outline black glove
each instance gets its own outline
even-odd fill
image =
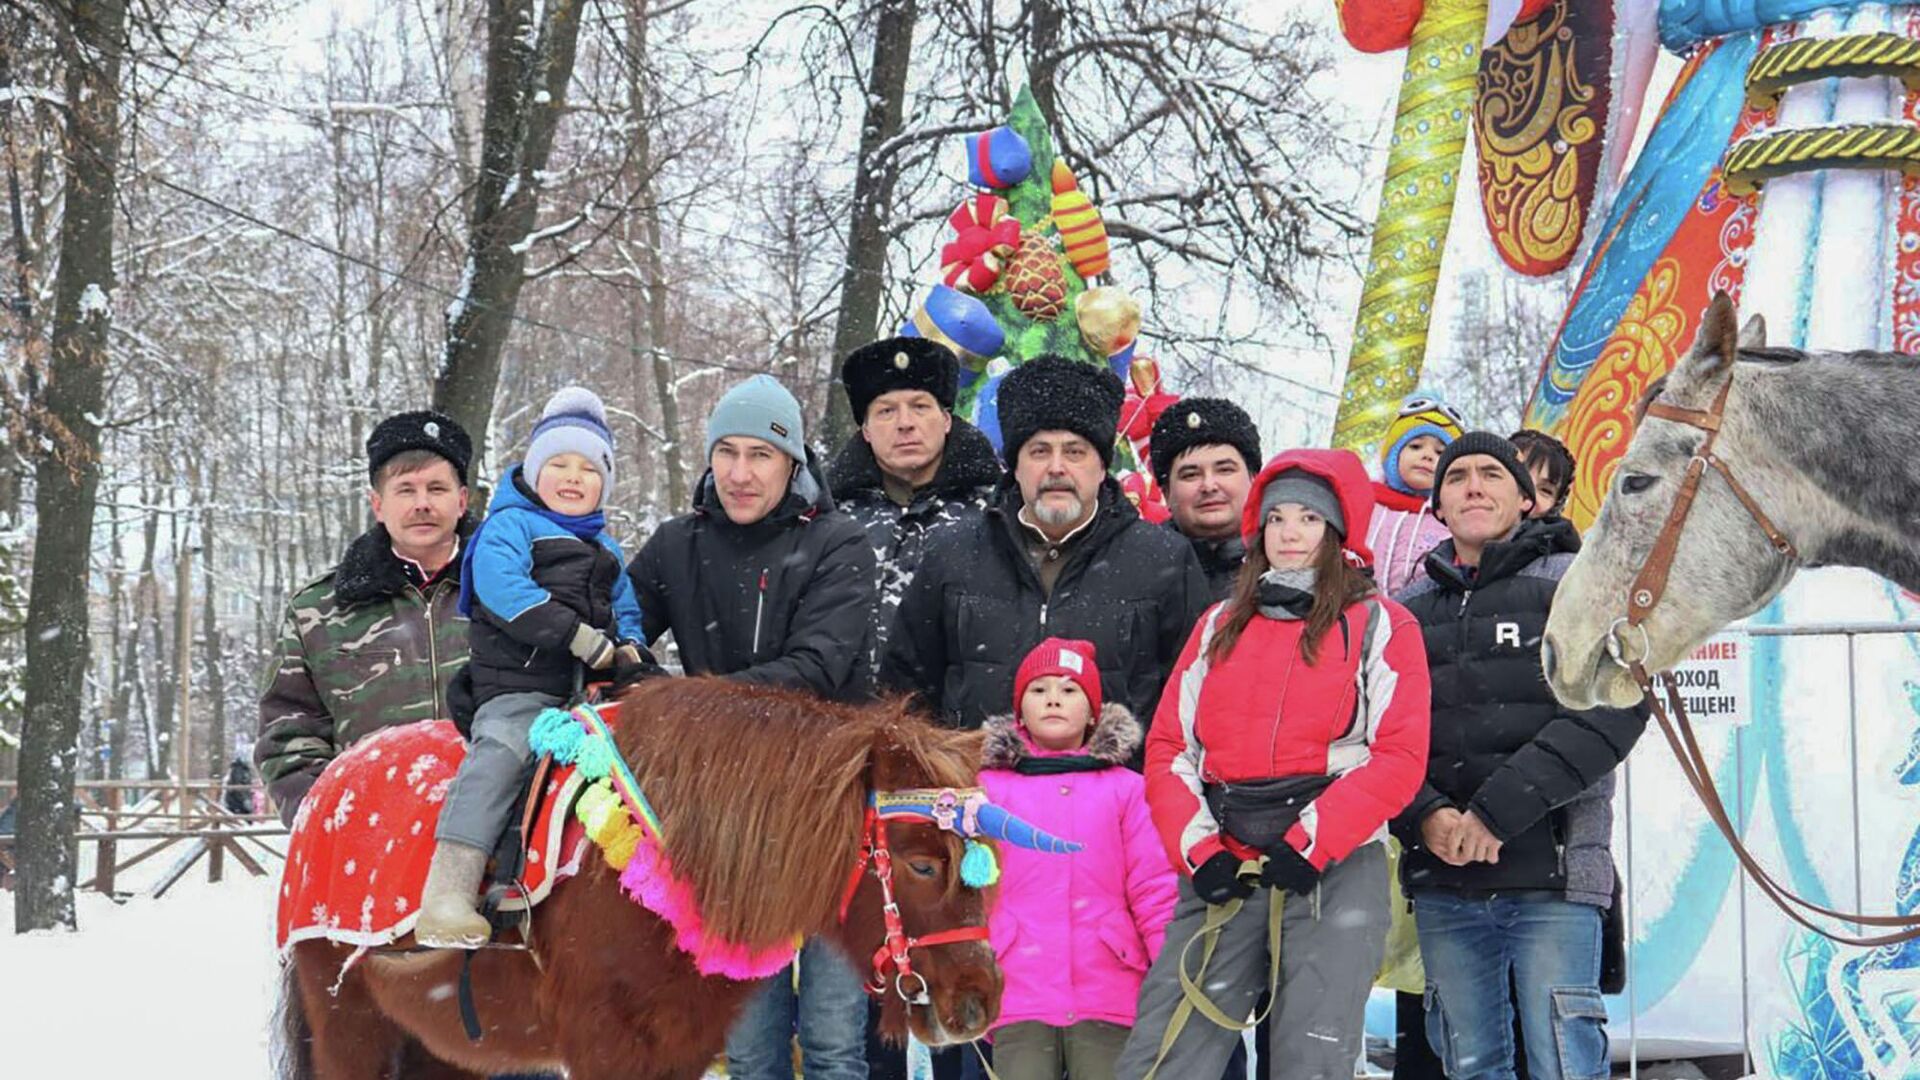
[[[1192,881],[1195,892],[1202,899],[1212,905],[1223,904],[1235,899],[1244,899],[1253,893],[1253,885],[1239,877],[1242,860],[1230,852],[1222,851],[1210,857],[1193,872]]]
[[[651,678],[668,674],[647,649],[637,643],[628,642],[615,648],[613,663],[613,691],[623,690]]]
[[[1261,876],[1261,884],[1292,894],[1307,894],[1317,887],[1322,872],[1316,868],[1290,844],[1283,840],[1266,853],[1267,857]]]

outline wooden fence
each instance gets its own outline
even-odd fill
[[[75,786],[77,817],[75,836],[77,866],[79,844],[96,844],[95,872],[78,886],[117,896],[129,895],[118,888],[121,873],[167,852],[175,859],[148,890],[149,895],[162,896],[204,857],[210,882],[222,881],[229,856],[252,876],[265,876],[272,861],[284,859],[284,852],[267,841],[288,833],[272,813],[236,813],[225,805],[228,786],[220,781],[170,781],[164,779],[80,781]],[[0,832],[0,887],[12,888],[14,835]],[[16,781],[0,781],[0,808],[12,803]],[[244,788],[249,807],[264,807],[258,784]]]

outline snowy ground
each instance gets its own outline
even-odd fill
[[[0,1042],[7,1075],[182,1076],[254,1079],[268,1075],[267,1031],[277,988],[278,967],[272,946],[274,878],[253,878],[229,861],[226,881],[212,886],[199,866],[160,900],[140,896],[118,905],[95,891],[77,894],[79,932],[12,933],[14,893],[0,891]]]
[[[142,894],[118,904],[92,891],[76,893],[78,931],[13,934],[14,893],[0,890],[0,1078],[56,1075],[194,1077],[204,1080],[254,1080],[271,1075],[268,1039],[278,991],[279,966],[272,941],[278,862],[269,877],[255,878],[228,859],[225,882],[208,884],[203,861],[159,900]],[[122,876],[122,889],[146,889],[169,860],[163,855]]]

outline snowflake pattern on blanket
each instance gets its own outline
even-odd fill
[[[328,766],[305,799],[293,827],[279,893],[275,940],[280,950],[313,937],[364,947],[387,945],[411,932],[434,844],[434,834],[447,790],[466,752],[466,744],[450,722],[440,720],[386,728],[356,744]],[[551,769],[522,880],[531,904],[544,899],[555,882],[576,874],[589,844],[583,826],[567,811],[582,782],[571,766]]]

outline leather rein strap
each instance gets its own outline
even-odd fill
[[[1740,840],[1715,785],[1687,714],[1681,694],[1671,678],[1661,679],[1667,702],[1664,707],[1656,694],[1654,681],[1639,660],[1629,664],[1630,672],[1651,705],[1653,713],[1688,782],[1755,885],[1790,919],[1816,934],[1842,944],[1866,947],[1890,945],[1920,939],[1920,916],[1875,916],[1839,911],[1809,901],[1779,883],[1754,857]],[[1803,911],[1862,926],[1897,928],[1891,933],[1862,936],[1837,933],[1814,923]]]
[[[1621,642],[1609,631],[1616,661],[1626,667],[1640,689],[1690,785],[1749,877],[1778,909],[1799,925],[1829,940],[1852,946],[1875,947],[1920,940],[1920,916],[1875,916],[1844,912],[1815,904],[1782,885],[1752,856],[1740,837],[1720,797],[1677,686],[1669,675],[1660,676],[1665,702],[1645,666],[1646,654],[1628,661]],[[1709,410],[1687,409],[1657,401],[1650,404],[1645,415],[1698,428],[1707,434],[1689,463],[1676,498],[1648,557],[1629,589],[1627,627],[1644,631],[1644,623],[1663,598],[1682,531],[1708,467],[1717,472],[1781,556],[1794,561],[1800,556],[1794,544],[1771,520],[1714,449],[1732,382],[1728,377]],[[1805,912],[1863,926],[1894,928],[1890,933],[1863,936],[1838,933],[1814,923]]]
[[[1775,525],[1714,450],[1732,383],[1731,377],[1723,385],[1709,410],[1687,409],[1656,401],[1647,408],[1645,415],[1698,428],[1707,434],[1689,462],[1679,491],[1653,547],[1629,591],[1628,625],[1637,627],[1644,622],[1663,597],[1684,526],[1707,468],[1715,470],[1767,537],[1776,552],[1790,559],[1798,559],[1798,552],[1791,540]]]
[[[869,806],[863,824],[863,842],[842,897],[840,916],[843,922],[864,873],[870,871],[880,884],[885,938],[872,959],[872,973],[864,987],[871,996],[884,996],[890,981],[894,990],[908,1005],[930,1006],[929,986],[925,978],[913,969],[909,950],[938,945],[988,940],[990,931],[986,926],[953,928],[916,937],[905,933],[903,918],[894,894],[892,857],[886,834],[886,820]],[[917,981],[918,987],[910,992],[907,988],[909,979]]]

